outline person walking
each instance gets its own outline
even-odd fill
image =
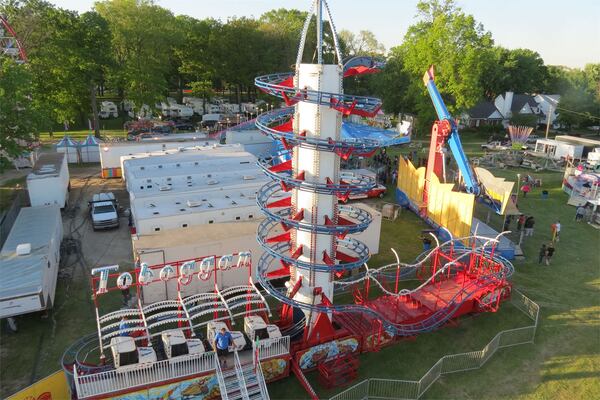
[[[214,343],[214,347],[217,353],[217,357],[223,357],[221,365],[226,368],[227,364],[225,357],[229,354],[229,347],[232,341],[232,337],[231,333],[227,331],[224,326],[219,333],[215,336]]]
[[[549,245],[548,243],[546,254],[546,265],[548,265],[549,266],[551,262],[551,258],[553,257],[555,250],[555,249],[552,243],[550,243]]]
[[[561,225],[559,220],[557,220],[557,222],[552,225],[552,241],[554,242],[558,242],[560,237]]]
[[[527,197],[527,195],[531,190],[530,184],[526,183],[521,187],[521,191],[523,192],[523,198]]]
[[[585,207],[580,205],[581,206],[578,206],[576,210],[575,221],[582,221],[585,215]]]
[[[538,264],[542,264],[542,262],[546,263],[547,253],[547,248],[545,244],[542,244],[542,245],[539,251],[539,255]]]
[[[533,216],[531,216],[527,218],[524,224],[525,232],[525,236],[533,236],[533,232],[535,223],[535,220]]]
[[[521,214],[518,219],[517,224],[517,231],[520,232],[523,228],[524,222],[525,224],[526,218],[527,218],[525,214]]]

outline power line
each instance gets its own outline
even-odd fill
[[[587,113],[579,112],[563,108],[563,107],[556,106],[556,109],[559,110],[575,114],[583,116],[587,118],[592,119],[600,120],[600,117],[595,116],[590,113]]]

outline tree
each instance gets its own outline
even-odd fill
[[[420,20],[409,28],[402,45],[392,50],[389,60],[403,65],[402,70],[408,74],[410,82],[406,92],[409,97],[402,102],[410,104],[417,113],[422,128],[432,125],[433,108],[421,78],[430,65],[435,64],[436,70],[436,83],[441,95],[445,98],[449,110],[455,114],[476,104],[483,96],[483,87],[481,83],[485,72],[486,60],[490,55],[493,43],[490,33],[485,31],[482,25],[477,23],[473,17],[465,14],[450,0],[443,1],[431,0],[418,2],[418,16]]]
[[[487,61],[486,69],[485,73],[482,77],[482,84],[487,98],[492,99],[498,95],[506,91],[512,91],[516,93],[537,93],[544,92],[545,87],[548,77],[548,70],[542,58],[538,53],[528,49],[514,49],[510,50],[500,47],[496,47],[489,53],[491,56]]]
[[[139,110],[144,103],[152,106],[164,98],[168,90],[167,76],[172,67],[171,60],[171,48],[175,43],[173,14],[169,11],[156,5],[151,0],[114,0],[95,3],[95,9],[102,17],[108,21],[111,33],[113,51],[115,58],[115,64],[108,77],[113,86],[118,89],[121,95],[126,97],[134,103]]]
[[[192,95],[203,99],[203,112],[206,113],[206,103],[210,100],[214,93],[211,82],[207,80],[197,81],[190,83]]]
[[[342,43],[343,43],[345,56],[356,56],[365,55],[377,57],[382,57],[385,53],[385,46],[379,42],[373,33],[367,30],[361,30],[357,35],[347,30],[343,30],[339,32],[339,37]]]
[[[40,125],[44,117],[43,109],[37,98],[32,97],[32,75],[28,64],[19,64],[8,58],[0,58],[0,157],[14,157],[20,155],[27,146],[38,137]]]
[[[112,66],[111,43],[111,37],[109,27],[107,21],[96,12],[86,12],[80,16],[79,23],[79,36],[80,44],[78,47],[80,59],[78,65],[88,85],[90,97],[90,102],[94,124],[95,136],[100,137],[98,110],[96,98],[97,86],[102,83],[108,70]]]

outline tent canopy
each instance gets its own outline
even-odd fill
[[[78,147],[78,143],[71,138],[70,136],[66,135],[56,144],[57,149],[58,148],[63,147],[74,147],[74,148]]]
[[[99,146],[99,142],[95,136],[91,134],[90,134],[86,137],[87,138],[79,143],[80,147],[95,147]]]
[[[380,142],[380,146],[388,146],[402,144],[410,143],[410,137],[402,135],[396,131],[388,130],[361,124],[352,123],[345,121],[343,121],[341,133],[343,139],[367,139]]]

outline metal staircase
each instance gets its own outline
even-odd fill
[[[224,371],[221,368],[220,363],[217,358],[217,363],[216,370],[220,388],[221,398],[224,400],[257,400],[261,399],[270,400],[260,365],[258,362],[255,367],[252,363],[241,365],[237,351],[234,351],[234,367]]]

